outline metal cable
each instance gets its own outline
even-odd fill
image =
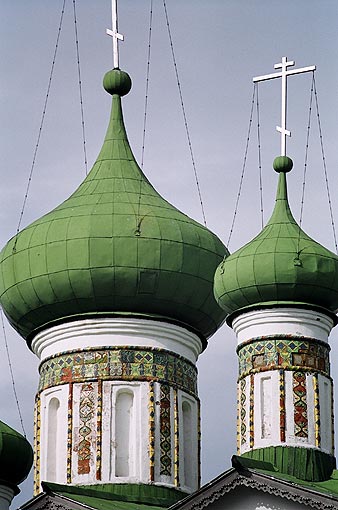
[[[227,243],[227,247],[229,247],[230,242],[232,235],[237,214],[239,202],[241,194],[242,189],[245,170],[246,166],[247,158],[249,143],[252,124],[255,99],[257,85],[255,82],[253,89],[253,93],[251,103],[251,107],[250,116],[247,135],[245,150],[239,186],[234,211],[234,213],[228,238]]]
[[[303,174],[302,191],[301,200],[300,213],[299,226],[302,227],[303,215],[304,206],[305,190],[306,182],[307,168],[308,160],[309,144],[310,130],[311,126],[312,106],[313,101],[314,81],[314,73],[313,73],[310,93],[310,97],[309,108],[307,128],[306,143],[305,149],[304,168]],[[300,230],[299,232],[298,247],[297,251],[299,252],[300,234]]]
[[[150,5],[149,28],[148,42],[147,63],[146,75],[145,96],[144,112],[143,127],[142,144],[141,155],[141,168],[143,171],[144,161],[145,144],[146,134],[146,129],[148,106],[148,99],[149,83],[150,69],[151,47],[152,30],[153,8],[153,0],[150,0]],[[135,235],[140,235],[140,216],[141,196],[141,192],[142,184],[143,180],[141,175],[139,187],[139,192],[137,214],[137,224],[136,228]]]
[[[83,99],[82,88],[81,72],[80,63],[79,44],[78,37],[77,23],[76,8],[76,0],[73,0],[74,27],[75,31],[76,54],[77,58],[77,65],[79,85],[79,96],[80,100],[81,120],[82,127],[83,147],[84,155],[85,171],[86,176],[88,172],[87,156],[86,145],[85,126],[84,115]]]
[[[177,83],[184,121],[188,144],[192,163],[198,193],[203,219],[204,225],[207,226],[206,218],[203,203],[201,191],[196,167],[195,162],[189,130],[188,125],[183,99],[182,89],[180,83],[177,65],[175,55],[172,37],[170,27],[167,9],[165,0],[163,0],[163,4],[165,13],[167,27],[171,50]]]
[[[264,221],[263,200],[263,192],[262,175],[261,154],[261,148],[260,127],[260,119],[259,108],[258,89],[258,85],[257,83],[256,97],[256,101],[257,121],[257,131],[258,153],[258,158],[259,174],[259,178],[260,200],[261,222],[261,226],[263,230],[264,225]]]
[[[3,312],[1,308],[0,307],[1,324],[2,328],[5,347],[7,358],[9,368],[14,396],[15,399],[18,412],[19,418],[23,432],[24,437],[26,438],[26,434],[24,426],[23,419],[20,406],[18,397],[15,384],[13,369],[10,356],[5,327],[3,316]]]
[[[328,177],[327,170],[324,148],[322,132],[320,119],[318,101],[316,87],[315,78],[313,74],[313,82],[316,108],[318,124],[319,133],[321,149],[322,159],[326,185],[327,194],[329,206],[330,215],[334,241],[336,252],[338,253],[337,239],[334,219],[330,193]]]
[[[32,162],[27,185],[17,227],[16,234],[19,233],[27,200],[34,169],[41,136],[43,126],[45,118],[47,105],[48,102],[51,85],[55,64],[63,20],[65,8],[65,4],[66,0],[63,0],[63,2],[60,19],[57,35],[55,48],[53,56],[52,64],[48,82],[47,90],[45,99],[43,109],[41,120],[38,132],[37,142],[36,143]],[[17,239],[16,237],[13,247],[13,251],[17,250],[16,249]]]

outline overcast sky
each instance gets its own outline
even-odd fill
[[[296,66],[317,65],[316,80],[324,145],[335,220],[338,221],[338,147],[338,1],[332,0],[166,0],[186,111],[208,225],[226,244],[233,215],[242,167],[253,90],[252,77],[273,72],[273,66],[284,56],[296,61]],[[63,0],[2,0],[0,18],[0,129],[1,175],[0,242],[3,246],[16,230],[39,128]],[[85,176],[74,35],[73,2],[67,0],[63,26],[42,136],[23,222],[23,227],[62,202],[78,185]],[[166,27],[162,0],[154,0],[148,112],[144,167],[146,175],[162,195],[181,210],[201,222],[202,217],[187,143]],[[234,334],[226,325],[211,340],[199,363],[200,397],[202,401],[203,483],[230,467],[230,456],[235,452],[236,379],[237,371]],[[112,44],[105,31],[111,24],[111,0],[77,0],[78,27],[88,159],[91,168],[101,146],[109,117],[110,98],[101,86],[103,74],[112,66]],[[125,120],[130,141],[136,157],[140,161],[142,138],[150,0],[119,0],[119,28],[126,38],[120,46],[120,67],[130,73],[133,81],[132,91],[123,101]],[[290,201],[295,217],[299,217],[311,80],[310,74],[292,77],[289,81],[288,129],[292,131],[287,153],[294,159],[294,169],[289,177]],[[313,114],[311,132],[303,227],[308,234],[334,251],[316,118]],[[280,152],[280,137],[275,129],[280,122],[280,79],[259,86],[264,217],[266,223],[272,210],[277,177],[272,168],[272,161]],[[254,115],[245,179],[234,233],[229,248],[234,251],[258,233],[261,226],[257,144],[257,119]],[[38,381],[37,362],[20,338],[6,325],[14,373],[28,438],[32,439],[33,421],[33,400]],[[20,430],[9,374],[4,344],[0,341],[1,420]],[[32,496],[31,477],[15,500],[14,508]],[[333,376],[337,375],[337,334],[334,330],[332,337]]]

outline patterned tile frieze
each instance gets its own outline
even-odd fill
[[[307,401],[306,378],[306,374],[303,372],[299,372],[295,371],[293,374],[293,392],[294,414],[294,433],[296,437],[304,438],[308,438],[308,422]]]
[[[73,386],[71,383],[69,386],[68,400],[67,419],[67,482],[69,485],[72,481],[72,451],[73,419]]]
[[[242,379],[239,384],[240,384],[240,429],[241,445],[245,444],[247,440],[246,433],[247,435],[246,416],[246,379]]]
[[[180,487],[179,464],[179,423],[178,400],[178,393],[176,389],[174,389],[174,397],[173,395],[174,403],[174,483],[176,487]]]
[[[90,473],[90,463],[93,447],[92,441],[93,423],[95,414],[96,398],[95,391],[92,383],[85,383],[81,385],[79,411],[79,442],[77,447],[78,455],[78,474],[81,475]]]
[[[35,400],[34,425],[34,497],[40,492],[40,460],[41,450],[40,446],[41,426],[41,400],[38,395]]]
[[[170,387],[165,384],[161,384],[160,389],[160,474],[163,475],[171,476],[172,472],[172,457],[171,453],[172,449],[171,444],[171,398]]]
[[[98,383],[97,406],[97,429],[96,452],[96,479],[101,481],[102,461],[102,402],[102,379]]]
[[[149,419],[149,447],[148,452],[149,450],[150,480],[153,483],[155,479],[155,428],[156,430],[155,423],[155,403],[154,382],[150,380],[149,387],[149,399],[148,403]]]
[[[281,442],[285,442],[286,438],[286,408],[285,385],[285,372],[282,368],[279,372],[279,380],[280,402],[280,440]]]
[[[319,389],[318,374],[314,374],[313,378],[314,400],[314,414],[315,436],[315,446],[319,448],[320,448],[321,444],[321,433],[320,412],[320,408]]]
[[[250,377],[250,391],[249,412],[249,434],[250,448],[254,448],[254,377],[253,373]]]
[[[94,380],[118,380],[159,381],[179,388],[197,397],[197,370],[195,366],[184,358],[171,352],[156,348],[139,348],[128,347],[108,348],[92,348],[81,351],[72,351],[56,355],[44,361],[40,366],[40,376],[39,391],[61,384]]]
[[[238,348],[239,368],[239,378],[243,378],[250,373],[255,373],[266,370],[277,369],[283,369],[296,370],[300,368],[304,368],[322,373],[328,376],[330,375],[330,370],[329,355],[330,347],[326,344],[320,341],[296,337],[290,338],[280,338],[273,337],[262,340],[254,340],[242,345]]]

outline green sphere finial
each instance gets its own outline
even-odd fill
[[[283,172],[286,173],[291,171],[293,167],[293,163],[292,159],[286,156],[279,156],[277,157],[276,157],[273,163],[273,167],[275,171],[279,173]]]
[[[115,68],[106,73],[103,80],[103,84],[104,88],[109,94],[113,95],[115,94],[121,97],[129,93],[132,86],[132,82],[130,76],[125,72],[119,69]]]

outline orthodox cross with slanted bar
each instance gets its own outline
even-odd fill
[[[287,61],[287,57],[282,57],[282,62],[274,65],[274,69],[280,69],[282,71],[271,74],[262,76],[254,77],[253,80],[254,83],[282,77],[282,87],[281,126],[276,127],[277,131],[281,133],[281,155],[286,157],[286,137],[291,136],[291,132],[286,129],[287,101],[287,77],[294,74],[298,74],[307,72],[311,71],[315,71],[316,66],[312,66],[291,70],[286,70],[290,66],[294,66],[296,62],[292,61]]]
[[[117,4],[117,0],[112,0],[112,30],[108,29],[106,29],[106,33],[113,38],[113,65],[114,69],[119,67],[119,62],[118,41],[120,40],[124,41],[124,36],[118,32],[118,27]]]

